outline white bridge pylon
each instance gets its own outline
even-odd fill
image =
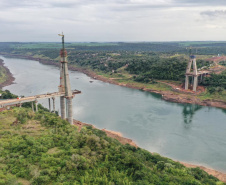
[[[186,69],[185,80],[185,90],[188,90],[189,84],[189,77],[191,76],[193,80],[193,85],[192,83],[193,88],[193,91],[196,91],[198,83],[198,74],[196,62],[196,57],[193,55],[191,55]],[[193,71],[191,72],[191,69],[193,63],[193,69],[192,69]]]
[[[75,95],[76,94],[80,94],[81,92],[82,91],[74,90],[72,92],[70,82],[68,69],[67,52],[64,46],[64,35],[63,33],[61,34],[57,34],[62,37],[62,48],[60,51],[60,58],[61,56],[60,65],[60,84],[58,87],[59,92],[50,93],[38,95],[16,99],[12,99],[0,101],[0,108],[7,107],[5,106],[17,105],[21,106],[22,103],[28,102],[32,102],[32,108],[34,112],[34,107],[33,102],[35,102],[36,107],[36,111],[38,111],[38,108],[37,103],[39,99],[49,99],[49,110],[51,113],[51,97],[53,101],[53,112],[55,112],[55,97],[60,97],[60,101],[61,117],[63,119],[67,119],[70,124],[73,124],[73,108],[72,101]]]

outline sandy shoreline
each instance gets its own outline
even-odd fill
[[[161,94],[164,100],[179,103],[192,103],[201,105],[206,106],[211,106],[215,107],[226,108],[226,102],[216,101],[210,101],[206,100],[201,102],[200,100],[198,101],[194,96],[194,99],[188,98],[187,97],[181,98],[169,91],[157,91],[149,89],[143,88],[142,89],[142,90],[159,94]],[[73,71],[78,71],[83,73],[97,80],[101,80],[101,81],[117,85],[128,87],[128,88],[141,89],[140,87],[133,86],[129,84],[121,84],[110,79],[108,79],[102,76],[100,76],[93,72],[85,69],[73,67],[74,66],[69,66],[69,69]],[[216,177],[223,182],[226,182],[226,174],[222,172],[216,171],[216,170],[197,165],[187,163],[178,161],[179,162],[185,166],[189,168],[194,168],[198,167],[202,169],[207,172],[207,173]],[[117,139],[120,143],[125,144],[129,144],[135,147],[138,147],[137,144],[130,139],[126,138],[123,137],[121,133],[104,129],[100,129],[103,131],[108,135],[106,136]],[[9,56],[14,57],[39,61],[40,63],[48,65],[52,65],[59,66],[58,64],[53,61],[48,61],[31,57],[27,57],[15,55],[11,56],[12,55],[6,55]],[[3,87],[12,84],[15,79],[12,75],[8,68],[4,67],[7,71],[7,74],[9,74],[10,79],[5,82],[2,84],[0,84],[0,88],[1,86]],[[78,126],[78,130],[80,131],[82,127],[86,125],[91,126],[95,128],[93,125],[74,120],[74,125]],[[3,60],[0,59],[0,65],[4,66]]]
[[[189,168],[194,168],[198,167],[203,170],[207,172],[208,174],[212,175],[217,178],[223,182],[225,182],[226,184],[226,173],[220,172],[216,170],[209,168],[207,168],[203,166],[196,165],[183,162],[178,161],[180,162],[180,163]]]
[[[123,137],[123,136],[120,132],[112,131],[108,130],[104,128],[105,129],[100,129],[98,130],[100,130],[104,131],[107,135],[107,136],[118,140],[120,143],[125,144],[131,144],[129,145],[133,146],[137,148],[138,147],[135,142],[134,142],[130,139]],[[77,126],[78,127],[78,131],[80,131],[83,126],[89,126],[94,127],[92,128],[98,129],[98,128],[95,127],[94,125],[85,123],[82,122],[77,120],[73,120],[73,124]]]
[[[13,82],[15,79],[12,74],[7,67],[4,66],[4,62],[1,58],[0,60],[0,66],[2,66],[6,71],[6,73],[7,77],[8,77],[6,81],[0,84],[0,89],[1,89],[6,86],[13,84]]]
[[[81,72],[94,79],[113,84],[121,86],[135,89],[139,89],[141,90],[150,92],[160,94],[162,95],[162,99],[168,101],[177,103],[181,103],[198,104],[198,105],[216,107],[226,109],[226,102],[218,100],[209,100],[209,99],[201,101],[200,99],[195,96],[195,94],[182,93],[178,94],[173,93],[173,91],[159,91],[143,87],[139,87],[134,84],[126,84],[117,82],[113,79],[109,79],[105,77],[98,75],[94,72],[84,68],[71,66],[69,64],[69,70]],[[24,59],[28,59],[38,61],[43,64],[50,65],[54,65],[59,67],[59,63],[57,63],[52,60],[47,60],[35,58],[31,56],[25,56],[13,54],[8,54],[4,56],[6,56]]]

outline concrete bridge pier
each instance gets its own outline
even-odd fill
[[[60,104],[61,114],[61,118],[64,119],[66,118],[65,111],[65,100],[63,96],[61,96],[60,99]]]
[[[34,111],[34,105],[32,101],[31,104],[33,113]]]
[[[55,113],[55,97],[52,97],[53,103],[53,113]]]
[[[49,106],[49,112],[51,112],[51,102],[50,98],[48,98]]]
[[[194,77],[193,90],[194,91],[198,90],[197,89],[198,83],[198,76],[196,74]]]
[[[36,100],[35,102],[36,112],[38,112],[38,101]]]
[[[190,76],[186,75],[185,82],[185,90],[188,90],[189,82],[189,77]]]
[[[201,77],[200,81],[201,83],[203,79],[203,75],[201,75],[200,79]]]
[[[69,97],[67,100],[68,110],[68,122],[71,124],[73,124],[73,110],[72,101],[73,97]]]

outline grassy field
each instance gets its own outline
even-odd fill
[[[219,93],[215,93],[211,94],[208,92],[200,93],[202,94],[198,95],[198,98],[200,98],[200,100],[206,100],[208,99],[213,100],[217,100],[226,102],[226,90],[222,91],[224,92]]]

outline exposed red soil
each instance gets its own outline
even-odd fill
[[[209,69],[210,73],[212,73],[219,74],[225,70],[226,70],[226,67],[218,64],[220,63],[218,62],[222,61],[226,61],[226,56],[221,56],[219,57],[212,57],[207,59],[207,61],[213,61],[215,65]]]
[[[217,63],[217,65],[209,69],[210,73],[220,74],[221,73],[226,70],[226,67],[221,65],[218,65]]]
[[[210,61],[216,62],[225,61],[226,60],[226,56],[218,56],[220,57],[216,56],[218,57],[212,57],[205,60]]]

